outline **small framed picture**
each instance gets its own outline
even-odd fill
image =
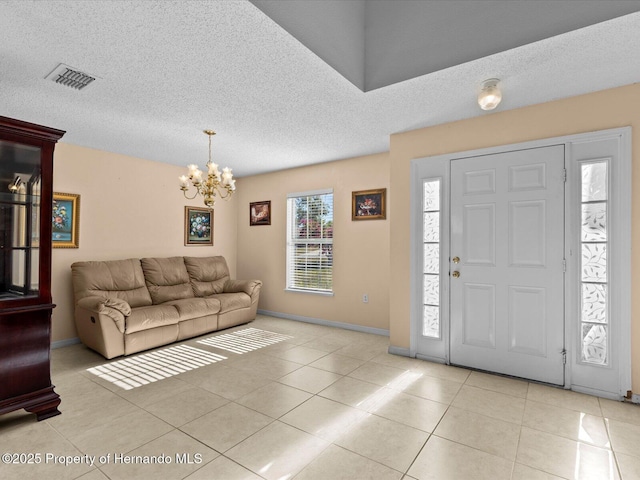
[[[250,202],[250,226],[267,225],[271,225],[271,201],[262,201],[258,202]]]
[[[377,189],[362,191],[356,191],[352,192],[352,220],[367,220],[386,219],[386,188]]]
[[[52,248],[79,248],[79,223],[80,195],[76,194],[58,193],[54,192],[53,196],[52,213]]]
[[[185,240],[185,246],[194,246],[198,245],[205,246],[212,246],[214,233],[214,211],[206,208],[201,208],[185,206],[185,224],[184,228]]]

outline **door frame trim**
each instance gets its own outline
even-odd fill
[[[572,144],[616,138],[620,140],[620,160],[613,193],[622,205],[629,205],[628,209],[619,215],[617,228],[620,235],[615,240],[617,248],[624,252],[631,252],[631,127],[618,128],[549,138],[427,157],[416,158],[411,161],[410,204],[410,274],[411,278],[410,333],[409,356],[441,363],[449,363],[450,336],[449,331],[449,264],[450,174],[450,164],[452,160],[557,145],[565,145],[565,169],[570,170]],[[422,316],[422,183],[423,179],[441,177],[441,180],[440,292],[441,318],[441,336],[437,339],[422,337],[420,331]],[[631,262],[621,262],[614,259],[612,263],[617,273],[619,331],[611,346],[619,360],[619,392],[604,392],[582,387],[575,389],[617,399],[631,388]],[[579,269],[576,262],[568,261],[565,279],[565,349],[573,348],[577,332],[577,312],[570,311],[572,303],[570,281],[578,275]],[[574,187],[567,184],[565,191],[565,258],[569,259],[569,249],[577,233],[569,231],[572,210],[576,208],[575,201],[570,195]],[[565,367],[565,388],[572,388],[571,372],[573,361],[569,357]],[[419,341],[429,348],[418,348]]]

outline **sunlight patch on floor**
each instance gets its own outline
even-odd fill
[[[246,329],[214,336],[201,340],[196,341],[198,343],[239,354],[247,353],[256,350],[293,338],[292,336],[253,328],[246,328]]]
[[[180,345],[108,363],[87,369],[91,373],[124,389],[129,390],[211,364],[227,359],[227,357],[186,345]]]

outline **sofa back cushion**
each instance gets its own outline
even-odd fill
[[[132,307],[148,306],[152,304],[152,300],[146,286],[140,259],[127,259],[125,260],[76,262],[71,265],[75,299],[76,303],[81,299],[90,296],[99,296],[109,298],[117,298],[125,301]]]
[[[145,258],[141,259],[141,263],[144,276],[153,304],[158,304],[174,300],[194,297],[188,273],[184,262],[183,257],[171,257],[167,258]]]
[[[184,257],[184,261],[190,278],[194,293],[196,297],[205,297],[210,295],[222,293],[225,283],[230,279],[229,270],[224,256],[215,256],[213,257]]]

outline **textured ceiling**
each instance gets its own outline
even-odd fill
[[[486,114],[479,109],[475,100],[480,81],[494,76],[502,79],[504,98],[499,111],[633,83],[640,80],[640,13],[631,14],[364,93],[248,1],[0,1],[0,114],[66,130],[63,142],[179,165],[206,162],[208,141],[202,130],[210,127],[219,133],[213,140],[214,159],[241,176],[343,158],[388,151],[389,134]],[[80,92],[43,79],[61,62],[98,77],[95,82]]]

